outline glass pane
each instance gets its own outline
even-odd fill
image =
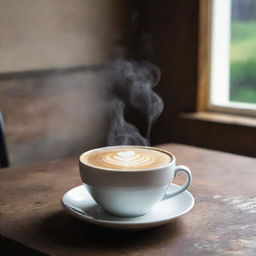
[[[232,0],[232,5],[231,14],[232,18],[231,27],[231,52],[230,75],[230,101],[242,102],[247,103],[256,103],[256,0]]]

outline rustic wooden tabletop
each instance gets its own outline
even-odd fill
[[[65,256],[90,255],[118,256],[123,255],[135,256],[140,255],[192,255],[202,256],[209,255],[256,255],[256,159],[182,145],[174,144],[160,146],[176,154],[177,164],[185,164],[191,168],[193,175],[193,182],[189,191],[194,195],[196,202],[191,212],[168,224],[152,229],[133,232],[127,232],[100,228],[80,221],[64,212],[60,203],[60,199],[67,190],[81,184],[78,169],[78,159],[61,160],[49,163],[26,167],[2,169],[0,173],[0,255],[61,255]],[[175,182],[180,183],[182,178],[178,177]]]

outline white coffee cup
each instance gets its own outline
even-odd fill
[[[192,177],[191,173],[188,167],[182,165],[178,166],[175,165],[175,156],[171,153],[161,149],[151,147],[137,146],[116,146],[114,147],[110,147],[100,148],[88,151],[82,154],[79,159],[80,173],[81,178],[84,183],[86,188],[94,200],[107,212],[116,216],[133,217],[143,215],[150,211],[157,202],[168,199],[181,193],[189,187]],[[96,166],[83,160],[88,154],[105,150],[119,149],[122,150],[122,148],[126,149],[140,148],[154,150],[166,154],[170,157],[170,161],[166,164],[153,168],[129,170],[124,169],[120,170],[113,169],[100,166]],[[178,190],[170,192],[168,189],[174,178],[178,172],[183,172],[187,175],[185,182]]]

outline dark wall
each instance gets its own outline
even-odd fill
[[[143,33],[147,33],[152,34],[153,57],[151,59],[160,67],[162,74],[160,83],[156,89],[163,98],[165,105],[164,112],[154,126],[152,140],[153,144],[168,142],[173,141],[173,128],[177,113],[182,112],[192,112],[196,110],[198,72],[197,68],[198,64],[198,44],[199,4],[199,0],[181,0],[163,1],[151,0],[149,1],[141,1],[141,8],[143,16],[141,21]]]

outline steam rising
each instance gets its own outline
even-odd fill
[[[113,75],[116,86],[116,97],[113,101],[112,108],[112,121],[108,137],[108,145],[149,145],[151,129],[154,122],[159,116],[163,109],[163,102],[159,95],[158,95],[152,90],[158,83],[160,79],[160,69],[156,66],[148,62],[137,62],[132,60],[118,59],[113,63],[112,68]],[[144,137],[137,127],[133,124],[128,122],[125,117],[125,111],[129,108],[134,109],[140,113],[142,113],[147,121],[147,129]]]

